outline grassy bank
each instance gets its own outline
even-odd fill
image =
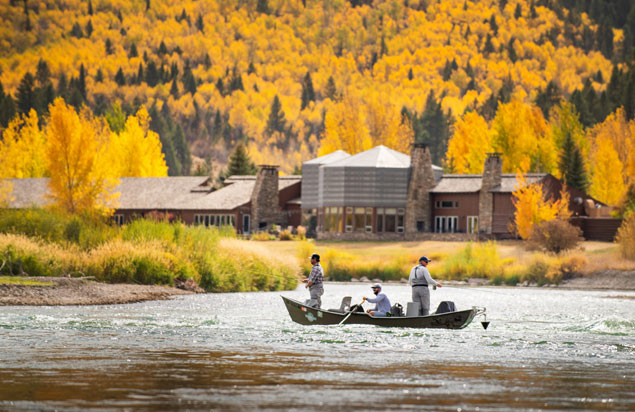
[[[294,257],[277,254],[273,257],[257,243],[237,240],[231,228],[208,228],[140,219],[122,227],[114,227],[97,218],[89,217],[74,217],[39,209],[32,209],[23,211],[0,210],[0,275],[11,276],[27,274],[31,276],[94,276],[97,280],[110,283],[128,283],[174,285],[176,280],[183,281],[192,279],[207,291],[222,292],[293,289],[297,284],[297,265]]]
[[[471,278],[481,278],[498,285],[514,285],[525,282],[538,285],[556,284],[572,276],[603,270],[635,270],[635,262],[621,259],[617,245],[603,242],[583,242],[580,248],[560,255],[555,255],[526,250],[523,242],[517,241],[472,243],[427,241],[423,242],[308,242],[261,242],[277,252],[296,253],[301,260],[303,273],[307,276],[311,268],[307,257],[314,252],[320,253],[327,277],[336,281],[346,281],[363,277],[385,281],[397,281],[406,278],[420,256],[425,255],[434,260],[429,267],[434,278],[438,280],[465,280]]]

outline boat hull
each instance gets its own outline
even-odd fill
[[[360,312],[354,312],[347,317],[348,313],[338,312],[313,308],[305,305],[301,302],[281,296],[283,300],[291,318],[295,322],[305,325],[337,325],[344,320],[343,324],[363,324],[387,327],[422,328],[461,329],[469,325],[477,313],[477,309],[473,309],[439,314],[432,314],[427,316],[405,317],[373,317],[366,313]]]

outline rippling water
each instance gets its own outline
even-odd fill
[[[459,309],[486,305],[491,326],[484,331],[478,318],[463,331],[390,329],[359,325],[331,326],[301,326],[290,321],[280,295],[302,300],[309,297],[306,289],[280,293],[213,294],[178,297],[172,300],[126,305],[77,307],[0,307],[0,410],[22,411],[27,410],[115,410],[286,410],[309,411],[369,409],[374,410],[495,411],[520,410],[635,410],[635,292],[577,291],[553,289],[503,288],[459,288],[445,287],[431,293],[433,307],[442,300],[453,300]],[[346,284],[326,284],[323,307],[338,307],[342,296],[350,294],[356,302],[370,292],[368,285]],[[410,288],[400,285],[386,285],[385,290],[393,302],[405,304],[409,300]]]

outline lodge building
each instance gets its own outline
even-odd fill
[[[418,240],[437,239],[458,240],[513,237],[511,226],[515,210],[511,195],[518,184],[516,176],[502,173],[502,161],[500,153],[489,153],[481,175],[458,175],[444,174],[441,168],[432,164],[429,151],[425,145],[415,143],[409,156],[381,145],[354,155],[339,151],[304,162],[301,176],[280,176],[277,165],[261,165],[256,176],[230,176],[220,188],[215,188],[210,177],[121,178],[115,192],[120,194],[116,201],[114,219],[119,224],[124,224],[137,217],[152,216],[203,226],[233,226],[238,234],[247,234],[271,228],[274,224],[282,228],[294,228],[302,224],[319,239],[366,240]],[[606,207],[589,196],[573,188],[568,188],[573,222],[582,228],[585,238],[612,241],[621,221],[608,216]],[[48,187],[48,178],[7,179],[12,187],[10,208],[43,207],[51,202]],[[526,183],[540,183],[547,198],[558,199],[563,186],[558,179],[547,173],[532,173],[524,176]]]

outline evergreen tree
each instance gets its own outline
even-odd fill
[[[86,37],[90,37],[92,35],[93,29],[92,21],[90,20],[89,20],[86,25],[85,32],[86,33]]]
[[[137,74],[136,79],[134,82],[136,84],[140,84],[145,79],[144,72],[143,63],[140,63],[139,65]]]
[[[541,109],[545,118],[547,118],[549,114],[550,109],[560,101],[562,97],[558,87],[553,81],[550,81],[544,90],[539,90],[535,100],[536,105]]]
[[[17,95],[16,99],[18,112],[22,114],[28,114],[31,108],[36,108],[36,101],[34,89],[34,78],[32,74],[28,71],[21,80],[17,90]]]
[[[230,94],[237,90],[244,90],[244,87],[242,81],[242,76],[238,71],[238,70],[237,66],[234,66],[232,70],[232,76],[230,81],[229,88]]]
[[[133,42],[130,47],[129,54],[128,53],[129,58],[139,57],[138,56],[138,52],[136,44]]]
[[[148,86],[152,87],[156,86],[159,82],[160,81],[160,77],[155,62],[151,60],[148,64],[145,71],[145,80],[148,85]]]
[[[408,74],[408,78],[411,82],[412,81],[414,77],[412,67],[409,70]]]
[[[13,99],[9,94],[5,94],[2,84],[0,82],[0,127],[7,127],[9,122],[16,115],[15,103]]]
[[[181,165],[181,174],[186,176],[190,175],[192,162],[191,153],[183,131],[180,125],[177,125],[174,133],[172,137],[178,160]]]
[[[77,88],[81,95],[84,101],[87,99],[86,80],[86,71],[84,67],[83,62],[80,66],[80,70],[78,79],[77,84]]]
[[[492,37],[490,33],[487,33],[486,40],[484,45],[483,52],[486,56],[487,55],[494,52],[495,50],[491,39]]]
[[[204,25],[202,17],[203,16],[199,14],[199,15],[196,22],[196,26],[199,31],[203,33],[204,31]]]
[[[38,61],[35,78],[40,87],[44,86],[50,82],[50,71],[48,65],[46,61],[42,59]]]
[[[83,36],[83,32],[81,28],[77,22],[75,22],[71,30],[70,35],[77,38],[82,38]]]
[[[277,131],[281,133],[284,131],[286,124],[285,116],[281,106],[281,103],[277,95],[276,95],[273,100],[271,107],[270,112],[267,123],[266,129],[266,133],[270,135]]]
[[[57,91],[57,95],[67,100],[68,96],[68,86],[66,76],[64,72],[62,72],[58,80]]]
[[[216,83],[216,88],[222,96],[225,96],[225,91],[224,84],[222,78],[219,78]]]
[[[225,178],[236,175],[255,175],[258,171],[258,169],[251,160],[245,147],[242,143],[238,143],[234,150],[230,156],[228,165],[226,170],[223,174],[224,179]]]
[[[498,27],[495,14],[492,14],[492,15],[489,21],[490,29],[490,30],[494,35],[495,37],[498,33]]]
[[[88,14],[92,16],[93,15],[93,11],[92,0],[89,0],[88,3]]]
[[[567,133],[564,140],[562,150],[559,157],[559,169],[566,184],[585,192],[589,184],[586,171],[584,167],[584,161],[579,148],[572,138],[571,133]]]
[[[329,76],[325,89],[325,97],[326,97],[334,101],[338,99],[339,95],[336,87],[335,82],[332,76]]]
[[[315,101],[315,92],[313,86],[311,76],[308,71],[304,78],[302,83],[301,110],[302,110],[308,106],[309,102]]]
[[[520,4],[521,3],[517,3],[514,15],[515,20],[516,19],[520,19],[518,18],[522,17],[522,8]]]
[[[258,0],[257,4],[256,11],[260,13],[269,14],[269,11],[268,0]]]
[[[185,91],[186,91],[192,94],[192,95],[196,93],[197,87],[197,83],[195,78],[189,66],[184,74],[183,82],[184,90]]]
[[[170,92],[171,95],[176,98],[178,97],[179,91],[178,87],[177,80],[178,79],[174,78],[171,85]]]
[[[168,53],[167,47],[164,42],[163,40],[162,40],[159,47],[158,52],[158,53],[160,56],[164,55]]]
[[[413,127],[415,134],[415,142],[426,144],[429,147],[433,163],[441,164],[446,152],[450,134],[450,116],[444,113],[440,103],[436,98],[432,91],[427,98],[424,111],[419,118],[414,115]]]
[[[105,42],[105,52],[108,56],[109,55],[113,54],[112,42],[108,37]]]
[[[120,86],[124,86],[126,84],[126,80],[121,67],[119,67],[114,79],[116,83]]]
[[[150,129],[158,134],[160,139],[165,160],[168,167],[168,176],[177,176],[181,175],[181,165],[177,157],[176,151],[172,139],[172,135],[174,132],[174,125],[171,117],[168,111],[166,105],[164,105],[165,110],[161,113],[154,104],[149,111],[150,119]]]

